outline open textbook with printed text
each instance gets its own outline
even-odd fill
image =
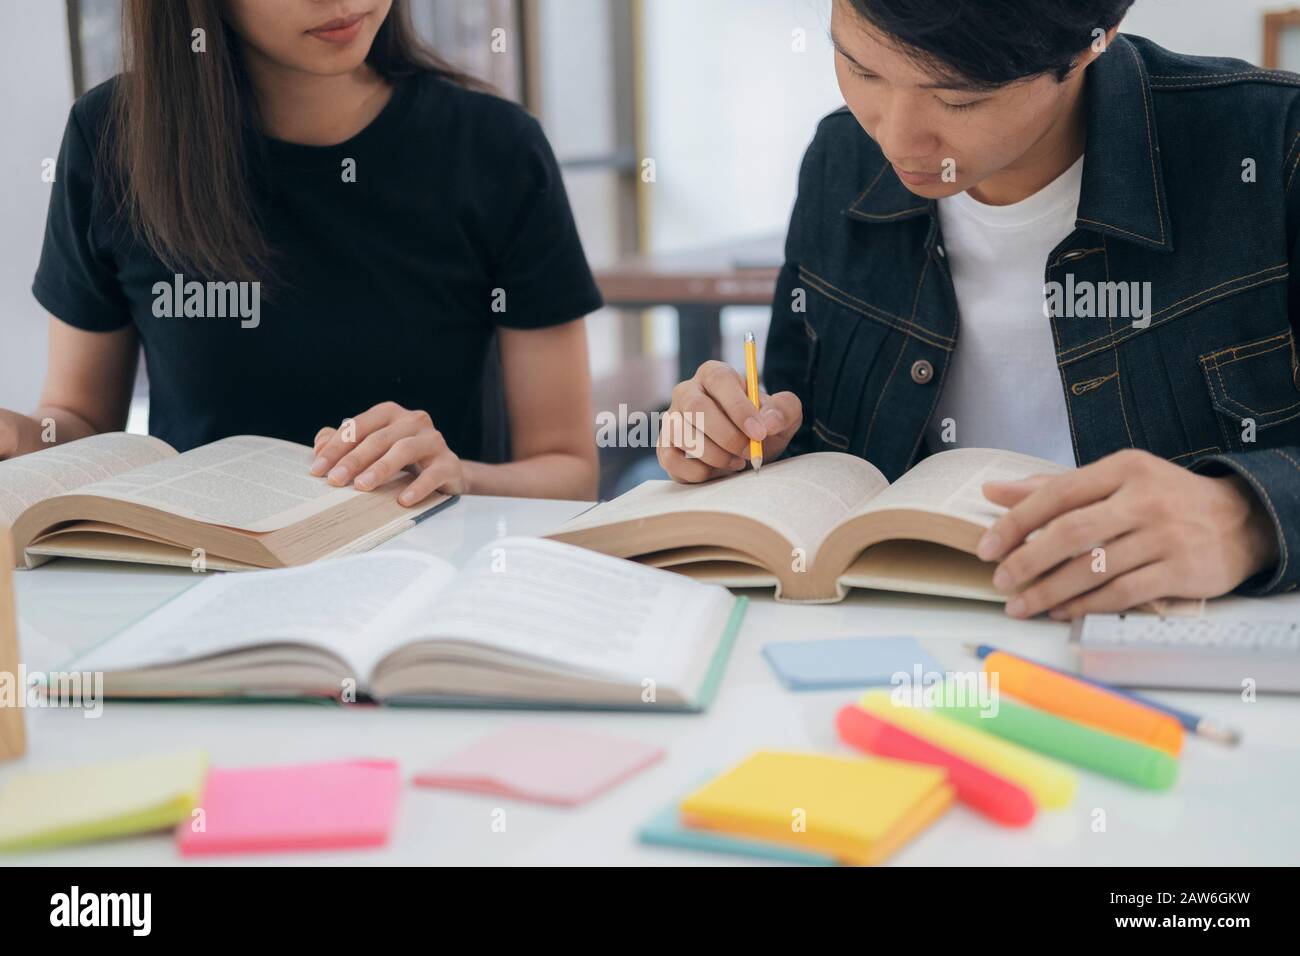
[[[711,700],[745,611],[746,600],[715,586],[543,539],[501,538],[479,549],[459,571],[443,560],[416,551],[386,550],[324,561],[301,568],[210,577],[63,667],[103,673],[106,698],[261,698],[314,697],[418,705],[528,706],[700,710]]]
[[[810,453],[697,486],[652,480],[567,522],[551,538],[731,587],[775,587],[779,601],[828,602],[841,601],[852,587],[899,591],[1002,602],[1008,597],[991,586],[994,566],[973,556],[979,539],[1004,510],[983,498],[983,483],[1068,471],[1062,465],[1012,452],[984,449],[954,449],[927,457],[891,485],[873,464],[842,453]]]
[[[335,487],[309,473],[312,448],[276,439],[251,436],[230,437],[181,454],[154,437],[109,432],[0,462],[0,523],[11,525],[17,566],[32,567],[58,556],[184,566],[218,570],[285,567],[367,549],[412,526],[416,519],[449,501],[447,496],[434,496],[414,508],[403,508],[395,499],[414,476],[404,473],[371,493]]]

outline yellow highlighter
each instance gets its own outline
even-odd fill
[[[1060,808],[1072,803],[1078,780],[1071,771],[1024,748],[923,709],[894,705],[888,690],[869,691],[859,702],[860,707],[933,744],[960,756],[1023,787],[1039,807],[1046,809]]]
[[[755,336],[752,332],[747,332],[745,336],[745,353],[747,392],[750,400],[757,410],[761,407],[761,397],[759,387]],[[755,471],[761,468],[763,461],[763,451],[762,442],[750,439],[750,460]]]

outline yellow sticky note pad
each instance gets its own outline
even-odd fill
[[[166,829],[188,818],[198,799],[206,777],[207,757],[201,750],[163,756],[136,758],[108,764],[17,776],[0,785],[0,851],[28,850]]]
[[[831,854],[844,863],[872,866],[884,860],[943,813],[954,798],[944,769],[879,758],[849,758],[818,754],[760,751],[690,795],[680,806],[683,822],[689,826],[746,836],[811,851]]]

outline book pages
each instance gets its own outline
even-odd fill
[[[326,648],[344,661],[359,680],[366,680],[375,662],[392,647],[393,617],[404,617],[411,606],[410,595],[434,598],[455,571],[447,562],[417,552],[386,551],[282,570],[220,575],[188,590],[140,622],[82,655],[74,664],[78,669],[109,672],[168,665],[270,644],[296,643]]]
[[[280,530],[346,501],[365,494],[350,487],[336,488],[309,473],[313,449],[280,440],[249,435],[227,438],[79,489],[79,493],[135,502],[192,520],[256,533]]]
[[[526,538],[504,538],[478,551],[444,592],[427,600],[423,614],[417,615],[418,638],[462,640],[511,652],[554,669],[583,672],[638,682],[648,679],[663,687],[677,686],[698,667],[702,632],[712,639],[722,624],[718,616],[732,604],[727,592],[668,573],[557,542]]]
[[[668,481],[647,482],[632,491],[583,514],[560,529],[563,533],[656,516],[695,512],[718,512],[751,518],[771,527],[796,547],[801,547],[811,554],[835,526],[889,486],[883,475],[873,466],[857,457],[836,453],[815,453],[780,461],[763,467],[760,472],[748,471],[700,485],[684,485]]]
[[[1051,461],[1002,450],[970,448],[941,452],[924,459],[889,487],[859,508],[855,514],[862,515],[896,509],[915,510],[959,518],[984,527],[990,526],[1007,510],[987,500],[982,493],[983,483],[1000,480],[1016,480],[1039,474],[1058,474],[1071,470]]]
[[[177,454],[170,446],[156,438],[122,433],[104,433],[0,462],[0,522],[12,525],[27,508],[41,500],[81,489],[94,483],[109,480],[124,473],[161,462]]]

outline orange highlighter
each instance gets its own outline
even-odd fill
[[[846,705],[837,713],[836,726],[842,740],[860,750],[890,758],[942,767],[948,771],[949,779],[959,799],[978,812],[1002,825],[1014,827],[1027,825],[1035,816],[1036,808],[1033,798],[1020,786],[855,705]]]
[[[748,332],[745,336],[744,346],[745,352],[747,393],[756,410],[761,407],[761,397],[758,380],[756,345],[755,338],[752,332]],[[761,442],[750,439],[750,460],[755,471],[761,468],[763,461],[763,447]]]
[[[974,650],[983,659],[985,673],[997,673],[999,689],[1046,712],[1156,748],[1177,757],[1182,749],[1183,728],[1172,716],[1023,658],[982,645]]]

